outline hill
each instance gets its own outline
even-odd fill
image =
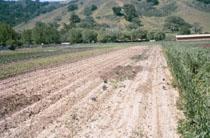
[[[210,32],[210,6],[207,1],[199,2],[203,0],[159,0],[159,4],[154,4],[147,1],[156,1],[154,0],[97,0],[77,0],[68,2],[62,6],[44,14],[42,14],[32,19],[25,23],[25,22],[20,24],[15,27],[16,30],[21,30],[33,28],[36,23],[37,22],[54,23],[58,23],[60,26],[60,28],[63,28],[64,23],[67,24],[70,22],[69,19],[70,16],[73,12],[80,16],[81,19],[85,18],[85,14],[87,13],[87,9],[93,4],[97,6],[97,9],[92,12],[91,15],[98,24],[111,26],[109,27],[113,28],[124,28],[130,24],[129,22],[125,20],[122,16],[117,16],[113,14],[113,7],[121,7],[126,4],[130,4],[135,5],[138,15],[143,25],[142,29],[143,28],[149,30],[162,30],[165,19],[169,16],[177,16],[183,18],[187,22],[191,24],[197,23],[203,28],[204,32]],[[69,5],[77,5],[77,8],[72,10],[68,10]]]
[[[11,25],[12,26],[18,25],[19,24],[23,22],[27,23],[27,21],[32,19],[40,15],[51,11],[60,7],[60,3],[56,2],[43,2],[28,0],[11,1],[7,1],[1,0],[0,3],[0,22],[3,22]]]

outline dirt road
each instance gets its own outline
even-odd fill
[[[119,138],[128,137],[135,138],[139,137],[158,138],[174,138],[179,137],[176,132],[178,112],[176,108],[176,101],[178,97],[178,92],[170,85],[171,81],[171,76],[160,46],[154,46],[148,47],[138,46],[124,49],[93,57],[73,63],[64,65],[57,67],[48,69],[40,70],[4,80],[0,81],[0,137],[17,137],[24,138],[37,137],[41,138],[48,137],[52,138],[73,137],[78,138],[82,137],[103,138]]]

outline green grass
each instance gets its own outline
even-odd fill
[[[131,43],[132,44],[85,44],[75,45],[74,48],[54,47],[44,48],[40,48],[22,49],[15,51],[1,51],[0,54],[0,79],[2,79],[20,74],[38,69],[46,68],[59,65],[64,63],[68,63],[77,61],[86,58],[93,56],[99,55],[105,53],[115,50],[119,49],[124,48],[131,45],[136,45]]]
[[[182,135],[183,137],[190,138],[210,138],[210,90],[209,92],[210,86],[210,48],[204,48],[200,46],[210,44],[210,42],[167,42],[163,43],[165,52],[168,60],[169,65],[171,66],[171,70],[178,86],[180,90],[180,99],[178,104],[181,105],[186,119],[181,120],[179,124],[178,130]]]

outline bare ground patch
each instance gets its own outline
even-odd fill
[[[136,55],[130,58],[136,62],[142,61],[143,60],[147,60],[149,56],[148,53],[149,49],[145,49],[144,52],[138,55]]]
[[[0,100],[0,118],[3,118],[6,114],[10,114],[23,108],[29,105],[30,105],[35,102],[39,101],[41,98],[41,96],[39,95],[35,95],[28,97],[23,94],[14,94],[16,95],[12,95],[8,97],[2,98]]]
[[[111,72],[107,72],[100,77],[104,80],[105,83],[109,81],[107,80],[113,81],[113,80],[117,81],[132,80],[134,79],[138,72],[139,72],[143,69],[142,68],[141,66],[134,66],[129,65],[125,66],[118,66],[110,71]]]

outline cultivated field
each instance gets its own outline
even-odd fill
[[[172,79],[163,51],[159,45],[153,46],[136,46],[120,48],[98,54],[81,59],[76,62],[67,62],[58,66],[34,71],[5,79],[0,81],[0,137],[19,137],[23,138],[34,137],[69,137],[106,137],[135,137],[164,138],[179,137],[176,131],[180,112],[176,109],[176,102],[179,96],[178,91],[171,86]]]

